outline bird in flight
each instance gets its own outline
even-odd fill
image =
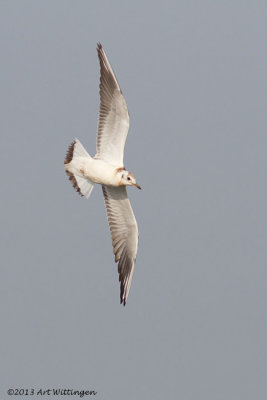
[[[123,160],[125,144],[129,127],[129,115],[125,100],[114,73],[102,46],[99,42],[97,48],[100,65],[100,105],[97,136],[96,155],[91,157],[77,138],[69,146],[64,163],[65,170],[73,186],[80,195],[88,199],[95,184],[101,184],[104,197],[107,215],[112,238],[113,250],[118,267],[120,286],[120,301],[125,307],[131,284],[138,246],[138,227],[127,193],[126,186],[134,186],[141,190],[133,174],[125,169]]]

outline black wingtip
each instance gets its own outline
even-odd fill
[[[126,298],[124,296],[124,291],[122,287],[121,286],[120,301],[120,305],[121,303],[124,307],[126,304]]]
[[[121,298],[120,303],[121,304],[124,306],[126,306],[126,300]]]

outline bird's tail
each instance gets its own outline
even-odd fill
[[[84,196],[88,199],[89,198],[94,186],[94,184],[90,179],[86,178],[82,175],[82,171],[80,167],[81,163],[84,158],[91,158],[87,152],[78,139],[75,139],[70,145],[66,154],[65,160],[64,161],[64,165],[67,176],[68,175],[69,179],[73,186],[80,195]]]

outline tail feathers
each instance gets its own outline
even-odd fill
[[[66,173],[69,177],[69,179],[72,184],[74,188],[77,192],[79,194],[82,196],[83,196],[83,193],[81,191],[79,186],[78,185],[75,175],[70,172],[66,169],[65,168]]]
[[[78,191],[81,196],[85,196],[87,199],[89,198],[94,186],[94,183],[90,180],[86,178],[76,175],[74,175],[78,189],[77,191]]]
[[[67,164],[71,162],[74,158],[79,157],[88,157],[92,158],[90,156],[81,143],[78,139],[75,139],[70,145],[66,154],[64,164]]]
[[[91,158],[78,139],[75,139],[70,145],[66,154],[66,156],[64,161],[66,174],[69,176],[69,179],[73,186],[80,195],[85,196],[88,200],[95,184],[89,179],[84,177],[79,174],[79,169],[75,168],[80,164],[79,158],[86,157]]]

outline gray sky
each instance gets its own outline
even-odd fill
[[[1,269],[0,292],[1,332],[0,399],[12,399],[6,393],[9,388],[64,388],[97,390],[97,399],[123,399],[240,400],[263,399],[267,396],[266,235],[266,98],[264,94],[266,4],[262,1],[65,1],[2,1],[0,5],[0,40],[1,60],[0,89],[1,158]],[[63,161],[69,143],[77,136],[92,156],[95,152],[98,105],[99,65],[95,48],[98,41],[102,43],[116,74],[129,108],[131,123],[125,154],[125,167],[134,173],[143,190],[128,190],[140,231],[139,250],[130,294],[125,309],[119,303],[119,286],[101,188],[96,186],[88,202],[76,194],[65,176]]]

